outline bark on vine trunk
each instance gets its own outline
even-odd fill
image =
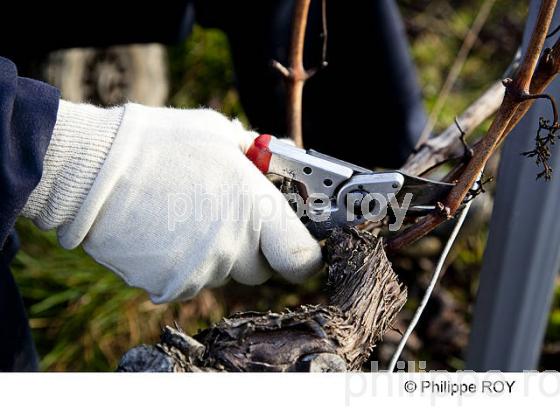
[[[335,231],[328,239],[325,248],[328,267],[328,283],[329,303],[325,305],[306,305],[279,313],[265,312],[245,312],[234,315],[191,337],[177,328],[165,327],[159,344],[152,346],[143,345],[132,349],[124,355],[118,367],[118,371],[161,371],[172,372],[195,371],[336,371],[359,370],[366,362],[375,346],[389,329],[406,300],[406,289],[399,281],[385,254],[382,240],[368,233],[349,229]]]

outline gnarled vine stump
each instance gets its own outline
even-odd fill
[[[303,305],[294,310],[286,310],[281,313],[242,312],[229,317],[191,337],[177,329],[166,327],[162,334],[160,343],[154,346],[141,345],[130,350],[123,356],[117,371],[162,371],[171,372],[194,371],[336,371],[359,370],[369,357],[374,347],[390,327],[406,300],[406,289],[399,282],[385,254],[382,241],[368,233],[349,229],[335,231],[329,238],[325,246],[326,259],[328,266],[328,279],[329,305]]]

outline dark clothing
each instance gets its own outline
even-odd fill
[[[24,206],[29,196],[41,178],[43,159],[47,149],[56,119],[59,97],[58,90],[44,83],[26,78],[18,77],[15,65],[8,60],[0,57],[0,161],[1,165],[0,182],[0,245],[3,245],[18,215]]]
[[[24,206],[29,196],[39,181],[42,173],[42,162],[47,149],[55,122],[59,98],[59,91],[46,84],[26,78],[18,77],[15,65],[8,60],[0,58],[0,221],[0,370],[32,370],[36,365],[36,358],[21,298],[13,278],[9,270],[9,264],[17,249],[17,238],[13,229],[16,218]]]
[[[172,43],[184,38],[190,31],[195,20],[201,25],[223,29],[229,38],[241,102],[255,130],[285,136],[285,92],[282,78],[269,64],[274,59],[287,66],[291,28],[291,18],[295,0],[193,0],[173,1],[152,7],[134,2],[121,10],[112,2],[101,0],[92,3],[35,3],[31,14],[25,1],[11,4],[10,16],[24,16],[25,21],[0,26],[0,55],[11,58],[21,70],[54,49],[81,46],[101,47],[117,44],[153,42]],[[372,0],[351,5],[335,0],[328,0],[328,67],[321,70],[305,85],[303,121],[305,144],[318,150],[364,166],[398,167],[410,153],[426,121],[412,63],[409,57],[402,24],[393,0]],[[45,84],[18,76],[15,65],[7,59],[0,59],[0,276],[0,370],[33,370],[37,364],[23,305],[8,265],[17,248],[17,239],[13,231],[15,220],[41,176],[43,160],[56,118],[59,95],[57,90]],[[305,47],[306,68],[317,68],[321,62],[322,47],[321,26],[321,1],[315,0],[311,4]]]
[[[194,21],[193,0],[173,0],[151,5],[138,2],[119,2],[104,0],[97,0],[93,2],[35,2],[31,5],[26,1],[13,2],[9,5],[10,13],[18,24],[0,24],[0,55],[14,61],[18,67],[50,51],[74,47],[103,47],[120,44],[158,42],[167,44],[179,41],[187,35]]]

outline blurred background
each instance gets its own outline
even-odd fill
[[[299,287],[274,279],[263,286],[250,288],[232,283],[220,289],[202,291],[199,296],[188,302],[154,306],[142,291],[127,287],[118,277],[95,263],[80,250],[67,251],[59,247],[54,232],[41,232],[28,221],[20,220],[17,225],[23,245],[12,267],[26,304],[34,337],[41,359],[41,369],[47,371],[113,371],[122,354],[136,344],[157,342],[162,326],[176,322],[191,334],[233,312],[243,310],[276,310],[304,303],[325,302],[324,277],[319,276]],[[227,39],[221,31],[196,27],[185,43],[170,47],[154,44],[111,47],[107,49],[74,49],[54,52],[37,67],[38,75],[61,89],[64,98],[110,106],[130,99],[147,104],[180,107],[209,106],[246,121],[234,84],[234,77]],[[487,225],[492,203],[491,185],[490,192],[480,200],[475,218],[471,218],[450,256],[445,273],[403,356],[404,360],[426,360],[428,369],[463,369],[471,315],[487,233]],[[426,107],[429,112],[463,41],[480,8],[481,0],[398,0],[410,43],[410,51],[416,64]],[[447,127],[453,119],[504,72],[520,44],[528,3],[497,0],[438,119],[436,131]],[[397,329],[405,329],[423,292],[447,234],[444,227],[393,258],[395,268],[409,289],[409,300],[398,321]],[[560,369],[560,281],[557,286],[540,363],[543,369]],[[386,363],[400,337],[398,331],[391,331],[375,351],[373,359]],[[478,136],[489,126],[485,123],[474,135]]]

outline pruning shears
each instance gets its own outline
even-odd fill
[[[313,235],[319,239],[326,237],[333,228],[345,226],[353,226],[366,222],[369,215],[379,215],[387,212],[388,204],[395,200],[399,203],[407,202],[407,212],[412,212],[416,215],[422,215],[435,209],[438,200],[442,199],[454,185],[447,183],[411,176],[396,170],[376,172],[318,152],[311,149],[306,150],[281,142],[271,135],[263,134],[256,138],[245,154],[264,174],[274,174],[284,178],[281,189],[295,208],[299,197],[305,204],[305,213],[301,218]]]

